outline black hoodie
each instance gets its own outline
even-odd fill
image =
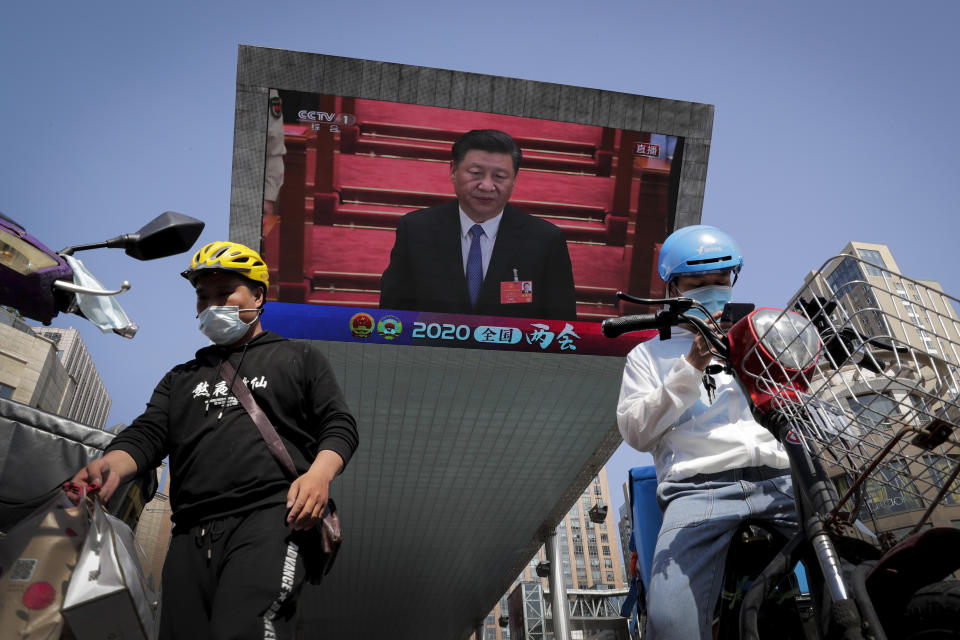
[[[300,473],[305,473],[320,450],[333,450],[348,462],[359,441],[356,423],[347,407],[330,365],[320,350],[312,342],[286,339],[265,331],[243,345],[224,347],[210,346],[198,351],[195,359],[171,369],[158,384],[144,413],[114,439],[107,450],[123,450],[133,457],[140,471],[155,468],[169,454],[172,519],[177,525],[185,525],[285,502],[290,482],[277,460],[272,456],[250,416],[227,389],[218,372],[220,362],[227,357],[277,431]]]

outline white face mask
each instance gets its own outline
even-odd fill
[[[682,296],[692,298],[700,302],[712,315],[719,311],[723,310],[725,304],[731,301],[732,297],[732,286],[726,285],[707,285],[688,290],[680,294]],[[694,307],[688,313],[701,317],[703,317],[702,311]]]
[[[214,343],[221,346],[232,344],[242,338],[256,319],[248,323],[244,323],[239,316],[240,310],[238,306],[209,306],[198,315],[200,322],[200,331]],[[243,311],[257,311],[259,316],[260,309],[243,309]]]

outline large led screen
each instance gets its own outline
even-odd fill
[[[426,341],[491,348],[571,351],[597,328],[580,326],[622,313],[615,292],[660,293],[653,266],[657,247],[673,222],[683,142],[678,136],[474,111],[272,89],[269,93],[261,248],[271,270],[271,299],[282,302],[341,308],[311,313],[339,318],[333,325],[354,339],[368,337],[396,343]],[[470,224],[478,222],[476,209],[490,203],[503,213],[495,217],[480,284],[470,291]],[[493,159],[495,171],[474,181],[473,158]],[[509,148],[495,145],[508,144],[520,149],[519,170]],[[460,159],[454,162],[453,145],[461,139]],[[478,322],[476,315],[500,319]]]
[[[239,47],[229,238],[262,250],[269,264],[271,286],[263,326],[286,337],[319,340],[362,427],[361,447],[331,489],[345,520],[345,542],[334,570],[317,590],[303,594],[302,632],[320,628],[337,638],[369,638],[388,627],[397,638],[466,638],[507,589],[621,441],[613,421],[624,353],[651,334],[604,339],[598,320],[630,311],[616,303],[615,292],[659,295],[656,263],[660,242],[675,228],[700,222],[713,122],[712,105],[475,73],[248,46]],[[451,158],[455,141],[473,129],[505,132],[521,147],[522,159],[498,227],[479,235],[482,278],[477,291],[471,224],[464,232]],[[443,603],[428,616],[408,616],[423,602]],[[485,206],[482,199],[462,208],[470,221]],[[486,165],[489,181],[509,179]]]

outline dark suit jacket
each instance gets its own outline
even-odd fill
[[[449,203],[408,213],[399,222],[388,268],[382,275],[380,308],[520,317],[574,320],[576,316],[575,292],[570,259],[563,232],[557,226],[506,205],[476,308],[471,310],[461,250],[459,208],[456,200]],[[500,282],[514,280],[514,268],[520,281],[533,281],[533,302],[502,304]]]

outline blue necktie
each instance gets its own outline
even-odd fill
[[[483,280],[482,256],[480,242],[480,237],[484,234],[481,224],[476,224],[468,230],[472,236],[472,240],[468,255],[466,270],[466,276],[471,307],[475,309],[480,292]]]

